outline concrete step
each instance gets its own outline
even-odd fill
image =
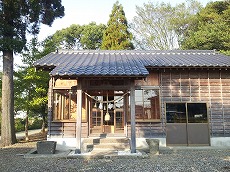
[[[129,143],[129,139],[127,138],[86,138],[88,139],[84,139],[83,143],[88,144],[93,144],[108,143]]]
[[[118,155],[118,151],[105,151],[107,150],[104,151],[98,150],[94,150],[90,152],[92,154],[90,155],[103,156],[107,156],[105,155],[113,156],[114,154],[114,156]]]
[[[94,152],[98,153],[102,152],[106,153],[105,152],[127,151],[131,149],[130,148],[129,139],[127,138],[86,138],[88,139],[84,139],[82,147],[84,152]]]
[[[126,143],[110,143],[106,144],[102,144],[94,145],[93,150],[128,150],[130,149],[130,145]]]

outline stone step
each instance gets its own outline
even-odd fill
[[[127,138],[88,138],[83,140],[83,144],[82,146],[84,151],[87,152],[111,152],[131,150],[130,149],[129,139]]]
[[[107,143],[129,143],[129,139],[127,138],[86,138],[88,139],[84,139],[83,143],[92,144]]]
[[[110,143],[106,144],[102,144],[94,145],[93,150],[128,150],[130,149],[130,145],[125,143],[121,144],[122,143]]]
[[[100,143],[129,143],[129,139],[125,138],[110,138],[112,139],[108,138],[106,139],[100,139]]]
[[[101,156],[99,155],[104,156],[109,155],[110,156],[114,155],[118,155],[118,151],[112,150],[114,151],[106,150],[108,151],[104,150],[105,151],[98,150],[94,150],[90,152],[91,155],[95,155],[99,156],[97,155]]]

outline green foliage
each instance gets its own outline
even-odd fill
[[[193,15],[201,8],[201,4],[196,1],[192,0],[185,3],[178,4],[174,7],[169,4],[161,3],[162,4],[152,2],[148,2],[141,7],[137,6],[136,9],[137,16],[135,16],[131,25],[131,29],[135,36],[134,41],[135,39],[135,47],[142,49],[161,49],[159,50],[168,49],[176,49],[180,47],[180,41],[183,37],[187,27],[193,19]]]
[[[102,42],[103,34],[106,28],[106,26],[104,24],[96,25],[96,23],[91,23],[88,25],[83,25],[83,29],[81,33],[81,36],[80,40],[81,46],[83,49],[99,49],[101,46]]]
[[[61,0],[41,0],[43,1],[35,0],[5,0],[0,2],[0,51],[2,51],[3,57],[3,71],[2,90],[5,90],[2,93],[2,128],[1,132],[2,144],[3,146],[7,146],[15,143],[16,142],[14,122],[14,104],[13,71],[13,53],[20,53],[25,46],[27,41],[26,38],[26,34],[31,34],[35,35],[39,33],[40,24],[45,24],[50,26],[56,18],[64,16],[64,8],[61,4]]]
[[[220,53],[230,56],[230,50],[224,51],[223,50],[219,52],[222,52]]]
[[[36,117],[34,118],[30,118],[29,120],[29,124],[28,129],[31,130],[36,129],[40,129],[42,128],[42,124],[43,122],[41,118]],[[16,132],[25,131],[25,119],[17,118],[15,120],[15,128]]]
[[[98,25],[97,26],[95,22],[93,22],[86,25],[78,25],[74,24],[69,27],[66,28],[58,31],[54,34],[46,39],[44,43],[45,50],[51,51],[55,51],[57,49],[98,49],[101,45],[102,41],[103,33],[106,27],[106,26],[102,24]]]
[[[26,130],[25,129],[25,120],[20,118],[16,118],[18,119],[15,119],[15,131],[18,132]]]
[[[32,122],[29,122],[28,130],[29,129],[31,130],[36,129],[41,129],[42,128],[42,124],[43,122],[41,118],[35,117],[34,119],[30,120]]]
[[[28,32],[36,35],[39,31],[40,23],[45,24],[51,26],[55,18],[64,16],[64,8],[61,4],[61,0],[56,0],[50,1],[46,0],[42,1],[32,0],[27,1],[15,0],[5,0],[0,2],[0,51],[8,51],[21,52],[22,48],[26,45],[26,33]]]
[[[35,68],[31,67],[27,67],[29,68],[23,68],[16,73],[15,74],[15,111],[20,110],[26,111],[33,112],[32,114],[45,114],[47,108],[46,108],[48,100],[47,96],[49,76],[47,72],[39,71],[35,72]]]
[[[118,0],[113,6],[112,13],[110,14],[110,18],[108,22],[108,26],[104,33],[103,38],[101,49],[110,50],[122,50],[127,49],[125,50],[134,49],[134,47],[131,41],[132,41],[133,37],[131,33],[128,30],[128,25],[124,10],[123,11],[123,6],[119,4]]]
[[[182,42],[182,48],[185,49],[206,49],[211,50],[215,49],[219,51],[229,51],[230,47],[230,13],[230,1],[215,1],[217,2],[212,2],[208,3],[206,7],[201,10],[196,16],[196,20],[193,21],[193,23],[192,27],[189,27],[183,41]]]
[[[80,35],[82,31],[82,27],[80,25],[76,25],[74,24],[69,27],[65,29],[59,30],[52,36],[46,39],[45,42],[45,47],[53,47],[54,49],[54,50],[58,48],[69,49],[74,49],[74,48],[80,41]]]
[[[15,105],[14,107],[15,111],[23,110],[23,111],[27,112],[29,116],[40,115],[45,115],[47,111],[47,107],[48,97],[47,98],[48,86],[49,76],[48,72],[40,71],[36,71],[34,67],[31,65],[35,62],[34,61],[46,55],[43,51],[41,52],[38,50],[40,46],[39,42],[38,44],[36,37],[34,40],[33,38],[28,46],[30,51],[25,52],[23,55],[23,60],[26,65],[26,67],[24,67],[20,68],[17,72],[15,72],[14,82],[15,92]]]

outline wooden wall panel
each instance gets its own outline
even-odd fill
[[[214,136],[229,136],[230,126],[225,124],[225,119],[230,119],[230,77],[229,70],[220,70],[196,69],[186,70],[166,69],[161,71],[160,88],[161,86],[161,106],[165,106],[164,102],[203,102],[207,103],[208,107],[208,113],[210,117],[210,133]],[[165,108],[161,108],[162,110],[161,115],[165,118],[165,113],[163,110]]]
[[[147,79],[140,80],[136,80],[135,83],[136,86],[159,86],[159,75],[157,70],[152,70],[154,71],[149,71],[150,74],[145,78]]]
[[[190,82],[192,86],[199,86],[200,85],[200,81],[197,79],[191,79]]]
[[[136,137],[141,138],[159,137],[162,137],[164,135],[163,126],[162,128],[162,123],[141,122],[137,122],[136,125]],[[129,122],[128,127],[128,137],[132,136],[131,135],[131,127]]]
[[[87,138],[89,134],[88,131],[88,122],[84,122],[83,124],[82,122],[82,130],[81,137],[83,138]]]
[[[229,70],[222,70],[221,73],[221,78],[224,79],[230,79]]]
[[[71,88],[72,86],[76,86],[77,84],[77,80],[71,80],[57,79],[55,82],[55,87],[67,87]]]
[[[51,132],[51,137],[55,137],[70,138],[75,138],[76,136],[76,123],[74,122],[53,122],[52,121],[50,129],[51,128],[50,134]],[[82,138],[84,138],[88,137],[88,124],[89,123],[85,122],[83,123],[82,124]]]
[[[51,125],[50,128],[50,137],[62,137],[63,135],[63,126],[61,122],[54,122],[56,123],[52,122],[49,124]]]

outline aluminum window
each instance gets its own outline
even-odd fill
[[[207,104],[205,103],[190,103],[187,102],[183,103],[166,103],[166,115],[167,123],[207,123]]]

